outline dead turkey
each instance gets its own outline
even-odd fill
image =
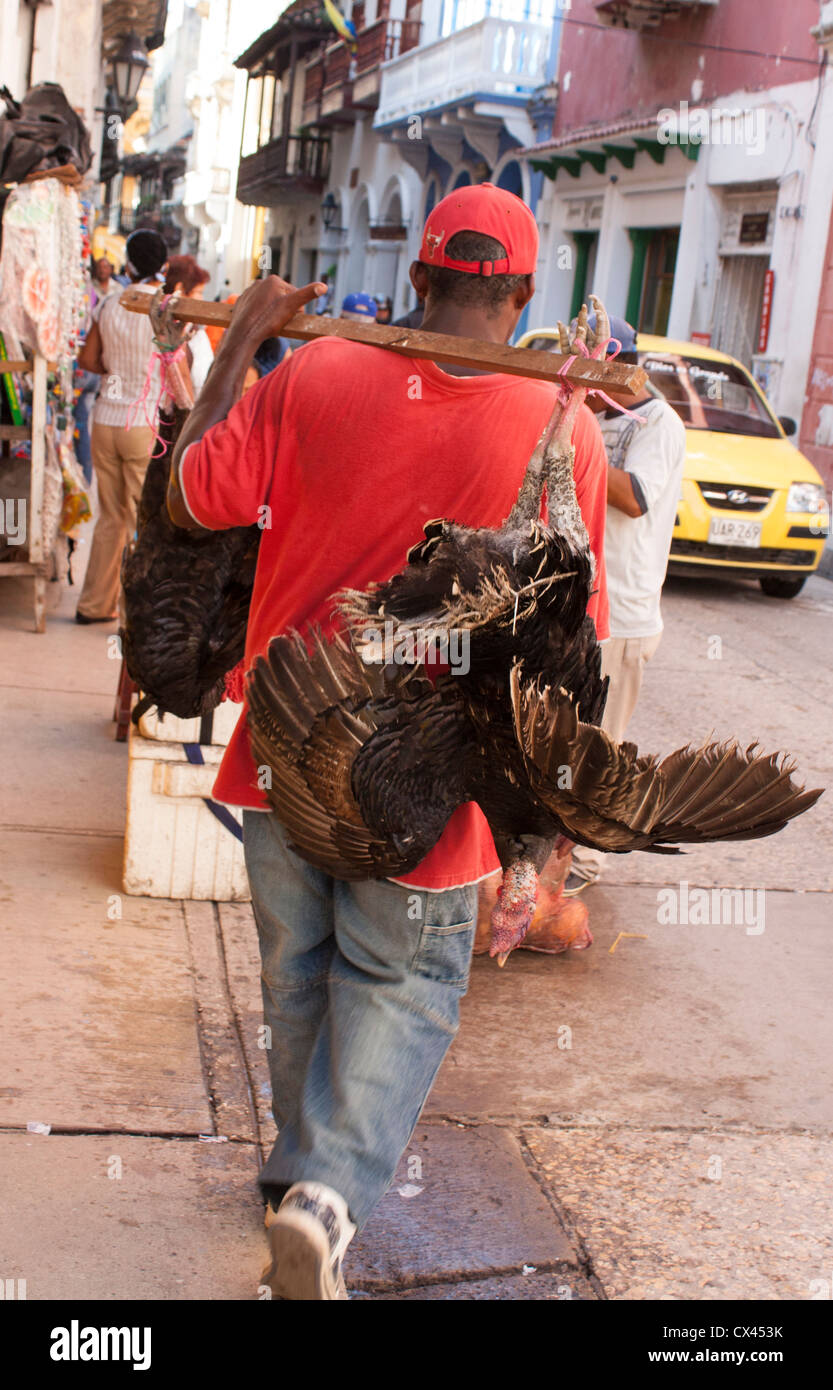
[[[368,592],[340,596],[350,638],[278,635],[248,675],[247,696],[250,737],[256,763],[271,770],[267,797],[299,855],[338,878],[398,877],[416,867],[437,841],[457,805],[476,800],[489,822],[504,874],[492,921],[491,953],[502,962],[523,939],[534,915],[538,876],[559,835],[610,852],[675,852],[681,842],[768,836],[813,804],[820,794],[795,785],[791,763],[730,744],[680,749],[662,761],[640,755],[632,744],[616,745],[598,726],[606,698],[594,625],[586,614],[595,568],[573,486],[571,433],[584,390],[565,387],[530,461],[514,508],[499,531],[470,529],[445,520],[430,523],[401,573]],[[419,645],[425,634],[465,634],[470,651],[465,671],[430,677]],[[591,355],[602,357],[609,335],[603,307],[596,302],[597,324]],[[542,488],[548,493],[549,524],[540,521]],[[586,310],[581,311],[576,337],[586,341]],[[381,635],[392,631],[394,659]]]
[[[172,451],[188,413],[188,388],[174,372],[168,372],[167,385],[172,394],[160,417],[158,431],[166,449],[157,446],[147,468],[138,514],[136,539],[126,550],[122,568],[125,616],[123,650],[128,672],[143,694],[133,718],[150,705],[185,719],[205,715],[218,705],[224,694],[226,674],[243,659],[247,623],[261,532],[257,526],[219,531],[183,530],[172,523],[167,511],[166,496]],[[159,292],[150,311],[157,343],[171,353],[186,339],[187,327],[174,319],[172,302],[164,302]]]

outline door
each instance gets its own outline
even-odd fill
[[[577,315],[582,305],[586,301],[587,293],[593,290],[599,235],[597,231],[578,230],[572,233],[576,250],[575,267],[570,312],[571,319]]]
[[[769,265],[769,256],[726,255],[721,257],[720,277],[717,291],[712,338],[713,345],[744,363],[750,369],[753,355],[756,351],[762,307],[765,275]]]
[[[648,245],[638,327],[643,332],[662,336],[666,334],[670,308],[679,239],[679,228],[666,228],[653,232]]]

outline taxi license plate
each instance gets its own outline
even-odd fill
[[[717,517],[710,520],[708,543],[717,545],[730,544],[738,546],[753,548],[760,547],[761,537],[761,523],[738,519]]]

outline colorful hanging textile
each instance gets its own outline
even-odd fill
[[[10,357],[18,357],[35,350],[51,361],[58,361],[60,376],[71,378],[71,362],[78,350],[79,334],[84,322],[84,287],[81,209],[76,191],[55,178],[44,178],[13,188],[7,199],[3,215],[2,246],[0,253],[0,327]],[[71,379],[67,380],[66,395],[71,398]]]

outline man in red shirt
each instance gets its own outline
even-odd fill
[[[290,1299],[346,1297],[339,1267],[347,1245],[388,1185],[458,1025],[459,999],[466,991],[477,906],[476,882],[500,867],[485,819],[474,803],[458,808],[436,846],[413,872],[396,881],[348,883],[333,879],[294,855],[261,790],[269,770],[255,768],[242,717],[219,771],[214,796],[244,810],[244,844],[263,961],[263,994],[278,1140],[261,1175],[273,1261],[268,1277],[275,1295]],[[279,335],[291,315],[326,289],[318,283],[297,291],[271,276],[241,295],[209,378],[174,451],[168,505],[176,524],[214,529],[260,522],[263,531],[246,640],[247,668],[277,634],[315,622],[332,631],[333,594],[385,580],[401,569],[427,521],[443,516],[467,526],[500,526],[515,501],[528,459],[553,409],[556,388],[545,382],[438,365],[338,339],[314,340],[239,399],[246,368],[262,338]],[[456,190],[432,210],[410,279],[425,302],[425,330],[506,343],[533,293],[539,235],[531,212],[518,198],[488,184]],[[597,561],[598,587],[589,609],[602,639],[608,635],[603,543],[607,470],[600,430],[591,412],[582,406],[574,431],[576,492]]]

